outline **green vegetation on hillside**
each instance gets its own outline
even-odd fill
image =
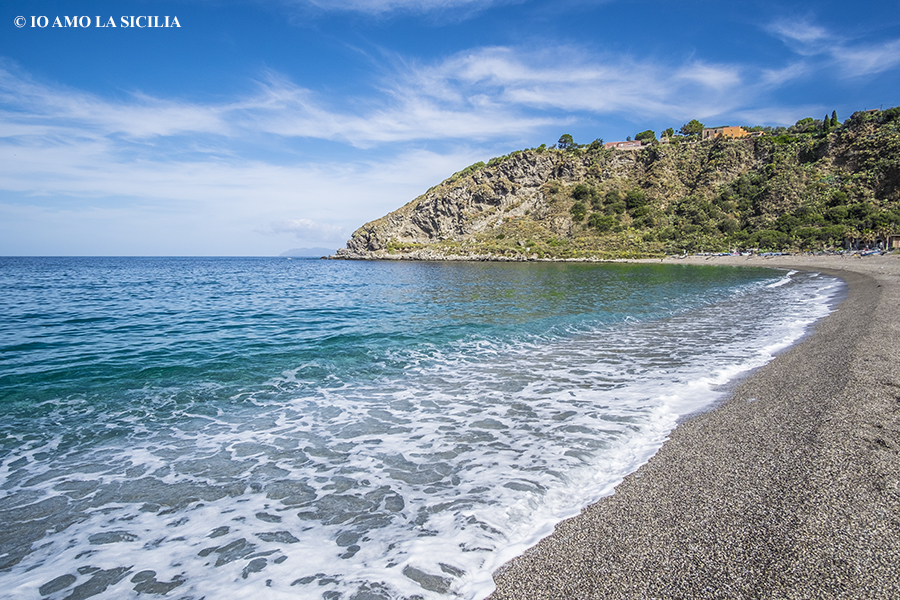
[[[481,203],[476,211],[465,214],[455,234],[435,232],[428,241],[391,237],[386,244],[389,253],[406,253],[425,248],[444,254],[543,257],[619,257],[755,249],[767,251],[840,249],[850,243],[873,245],[900,231],[900,111],[900,107],[882,111],[858,112],[841,124],[834,112],[821,121],[802,119],[789,128],[747,127],[766,134],[758,138],[699,140],[704,126],[695,120],[683,125],[678,136],[671,127],[657,141],[651,130],[636,135],[650,144],[636,150],[604,149],[602,139],[582,146],[565,133],[555,146],[519,151],[465,168],[409,205],[413,209],[428,196],[434,202],[466,197]],[[517,196],[524,173],[535,173],[534,193]],[[473,227],[465,233],[467,220],[492,219],[490,227]],[[541,159],[556,166],[536,174]]]

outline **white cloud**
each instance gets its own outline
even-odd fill
[[[511,3],[508,0],[387,0],[294,0],[293,4],[308,4],[323,10],[334,11],[348,11],[372,14],[380,14],[396,12],[427,13],[431,12],[463,9],[481,11],[493,5]]]
[[[685,80],[695,82],[708,89],[719,91],[733,89],[742,85],[742,79],[740,75],[741,68],[735,65],[716,65],[699,62],[694,62],[679,69],[676,76]]]
[[[781,19],[770,24],[767,29],[796,52],[803,55],[814,55],[822,52],[835,42],[835,37],[823,27],[819,26],[807,19],[795,18],[797,19]]]
[[[375,144],[416,140],[456,139],[485,140],[515,132],[530,131],[559,120],[546,117],[527,117],[509,107],[477,98],[472,103],[458,94],[442,94],[417,84],[383,89],[373,97],[351,100],[355,110],[343,110],[279,75],[270,73],[261,81],[255,94],[218,104],[177,102],[134,93],[123,100],[112,102],[87,93],[55,85],[38,83],[27,76],[0,65],[0,124],[5,138],[19,138],[19,143],[57,146],[66,144],[62,140],[106,144],[129,142],[141,144],[163,137],[190,136],[196,143],[198,136],[211,136],[222,141],[209,147],[224,149],[232,140],[248,138],[262,133],[284,138],[312,138],[344,142],[359,147],[370,147]],[[415,78],[405,77],[408,84]]]
[[[811,69],[809,65],[805,62],[795,62],[784,67],[772,69],[763,69],[760,75],[759,82],[767,86],[776,87],[797,80],[810,73]]]
[[[81,91],[38,82],[0,65],[0,123],[7,145],[20,147],[24,153],[64,151],[76,144],[84,158],[133,153],[144,158],[179,154],[194,161],[240,155],[238,147],[252,139],[324,139],[364,149],[391,143],[450,141],[488,143],[501,139],[522,139],[541,128],[568,123],[574,113],[680,118],[720,114],[750,104],[762,92],[807,72],[802,62],[779,70],[752,69],[744,65],[689,61],[681,64],[595,53],[567,46],[534,52],[520,48],[490,47],[463,52],[433,64],[409,64],[399,60],[384,76],[382,89],[361,91],[358,98],[345,98],[341,106],[275,73],[266,73],[253,93],[222,103],[193,103],[156,98],[136,92],[121,100],[109,101]],[[843,61],[871,69],[873,62],[890,63],[891,45],[877,53],[845,53]]]
[[[405,77],[406,85],[386,88],[378,98],[358,101],[362,110],[343,112],[314,98],[310,92],[280,77],[271,76],[263,83],[258,96],[244,103],[239,117],[244,128],[282,136],[319,138],[343,141],[359,147],[370,147],[374,144],[416,140],[457,139],[484,140],[517,132],[529,131],[556,121],[547,117],[527,117],[507,106],[482,101],[470,102],[458,93],[440,91],[423,86],[413,78]]]
[[[68,134],[76,130],[83,137],[116,134],[138,139],[156,136],[169,136],[184,133],[228,133],[228,126],[222,118],[223,107],[198,105],[154,98],[138,93],[131,94],[129,101],[111,102],[81,91],[58,85],[42,84],[15,69],[0,63],[0,104],[15,107],[15,110],[2,113],[3,122],[14,126],[29,122],[34,126],[43,125],[49,131]],[[10,130],[5,129],[7,136]]]
[[[308,0],[321,8],[336,10],[351,10],[363,12],[383,12],[400,9],[419,11],[452,8],[479,3],[478,0],[330,0],[326,2],[321,0]]]
[[[832,55],[846,77],[858,77],[875,74],[894,69],[900,65],[900,40],[893,40],[882,44],[851,47],[838,47],[831,50]]]
[[[512,48],[493,47],[480,49],[457,55],[440,64],[423,68],[415,72],[416,80],[407,87],[417,87],[443,97],[460,98],[459,102],[487,96],[495,106],[502,106],[504,112],[528,110],[578,112],[605,115],[616,113],[644,117],[681,117],[722,112],[752,97],[759,86],[757,74],[748,74],[746,68],[740,65],[715,64],[698,61],[676,64],[604,54],[595,54],[576,48],[559,47],[549,50],[533,52]]]
[[[197,251],[191,243],[211,245],[198,231],[228,232],[240,247],[260,249],[256,253],[279,253],[278,241],[298,237],[310,243],[338,241],[364,222],[397,208],[445,177],[471,163],[521,147],[521,142],[548,128],[594,118],[651,119],[681,122],[694,118],[746,117],[745,124],[796,120],[797,109],[777,106],[764,112],[747,112],[766,103],[767,93],[816,71],[815,55],[807,55],[786,66],[763,68],[699,60],[675,61],[592,52],[583,48],[563,46],[540,50],[504,47],[474,48],[425,65],[396,59],[384,72],[379,89],[361,90],[358,97],[335,100],[304,88],[278,73],[264,73],[254,91],[220,102],[195,102],[150,96],[137,91],[113,99],[33,78],[7,63],[0,62],[0,203],[0,221],[27,214],[60,228],[82,225],[92,243],[106,235],[118,245],[116,222],[132,223],[125,241],[140,238],[139,231],[187,254]],[[780,35],[817,52],[847,77],[895,68],[900,62],[900,41],[868,45],[838,42],[823,29],[813,26]],[[341,155],[316,156],[309,140],[329,140]],[[0,253],[9,252],[2,238],[25,235],[0,227]],[[378,148],[378,152],[360,153],[355,148]]]
[[[825,60],[818,68],[837,67],[841,76],[848,79],[863,77],[894,69],[900,65],[900,39],[889,40],[873,44],[865,40],[861,41],[831,32],[807,19],[775,21],[767,29],[799,55],[810,58],[821,57]],[[808,72],[814,68],[808,65],[804,70]]]

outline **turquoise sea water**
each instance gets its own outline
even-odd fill
[[[552,531],[552,525],[600,497],[654,453],[681,416],[708,407],[723,395],[721,386],[795,341],[833,306],[843,286],[831,277],[763,269],[653,265],[362,262],[220,258],[0,258],[0,584],[10,598],[266,598],[481,598],[492,590],[490,572]]]

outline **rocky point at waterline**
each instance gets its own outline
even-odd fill
[[[540,148],[519,151],[465,168],[396,211],[360,227],[334,258],[354,259],[473,260],[607,259],[741,248],[768,250],[841,248],[851,243],[888,245],[900,231],[900,107],[883,111],[858,112],[836,129],[755,138],[706,140],[683,138],[627,150],[605,148],[599,143],[566,149]]]

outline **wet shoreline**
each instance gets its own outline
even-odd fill
[[[900,366],[897,343],[900,338],[900,257],[894,256],[695,257],[646,261],[660,263],[765,266],[816,271],[838,276],[848,284],[848,295],[835,312],[818,323],[814,333],[738,384],[724,404],[679,426],[659,452],[645,465],[624,480],[615,493],[586,508],[581,515],[559,524],[553,534],[494,573],[498,587],[491,600],[571,598],[692,598],[810,597],[887,598],[900,596],[900,412]]]

